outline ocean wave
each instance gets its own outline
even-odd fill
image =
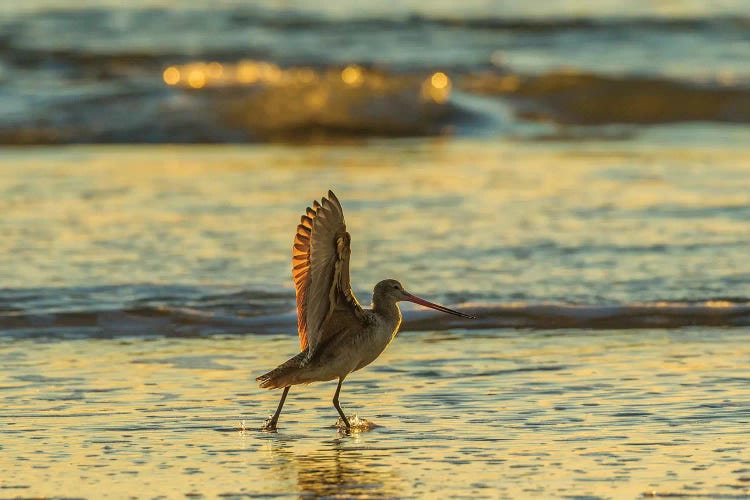
[[[166,87],[131,89],[126,93],[117,91],[86,98],[79,98],[54,105],[54,125],[45,115],[35,120],[26,118],[5,126],[0,122],[0,143],[13,144],[165,142],[207,143],[214,142],[251,142],[275,140],[302,140],[320,137],[412,137],[441,134],[444,128],[471,113],[450,102],[451,80],[443,72],[431,72],[420,74],[392,74],[355,65],[317,70],[307,67],[281,67],[264,61],[241,61],[236,64],[196,63],[169,67],[164,71],[172,70],[179,76]],[[218,75],[212,79],[213,67]]]
[[[297,12],[231,8],[215,12],[198,9],[85,9],[37,12],[3,19],[0,25],[0,105],[9,111],[0,118],[0,145],[92,143],[227,143],[347,140],[374,137],[412,137],[483,133],[539,138],[601,136],[600,125],[632,126],[694,122],[750,124],[750,76],[747,72],[748,17],[524,17],[408,14],[338,17]],[[630,56],[619,66],[608,65],[601,53],[616,50]],[[653,43],[664,49],[647,62],[636,55],[653,52]],[[690,46],[704,47],[700,64]],[[515,61],[538,61],[539,67],[526,68]],[[683,69],[673,74],[663,72],[673,67]],[[628,130],[618,130],[618,137],[628,137]],[[25,90],[34,87],[34,97]]]
[[[526,329],[557,330],[585,329],[589,330],[668,329],[700,326],[723,327],[750,327],[750,301],[718,299],[695,302],[658,302],[615,305],[515,304],[456,305],[456,308],[476,316],[475,320],[460,319],[426,310],[405,310],[402,331],[456,331]],[[147,306],[93,311],[38,312],[10,311],[0,312],[0,338],[101,338],[166,336],[171,337],[201,337],[222,334],[251,335],[288,334],[293,335],[296,330],[296,315],[293,310],[282,313],[250,316],[182,307]]]
[[[0,144],[124,143],[228,143],[324,140],[373,137],[415,137],[451,134],[480,129],[492,132],[513,130],[511,120],[572,126],[595,131],[596,125],[633,125],[702,122],[750,124],[750,88],[718,82],[701,84],[632,75],[619,77],[568,71],[526,76],[494,70],[460,74],[437,72],[405,74],[354,65],[316,69],[308,67],[280,67],[262,60],[223,64],[215,63],[223,76],[211,79],[208,62],[169,66],[182,79],[165,87],[118,90],[102,90],[102,94],[50,103],[38,117],[33,114],[0,124]],[[241,67],[271,68],[274,80],[252,76],[253,82],[239,82]]]
[[[655,124],[685,122],[701,122],[750,123],[750,90],[747,86],[720,81],[700,83],[634,75],[613,76],[567,70],[527,76],[489,72],[468,75],[463,79],[461,88],[468,92],[512,98],[516,114],[523,119],[547,121],[560,124],[589,126],[608,124]]]

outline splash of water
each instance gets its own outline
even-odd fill
[[[351,427],[347,428],[343,420],[339,417],[334,426],[340,430],[338,431],[355,432],[369,431],[379,426],[373,422],[366,419],[362,418],[355,414],[347,417]]]

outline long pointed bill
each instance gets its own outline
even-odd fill
[[[448,308],[428,301],[414,295],[408,293],[404,291],[404,294],[408,297],[407,300],[420,305],[431,308],[436,310],[465,318],[476,319],[476,317],[453,310]]]

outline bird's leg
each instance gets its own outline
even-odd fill
[[[344,379],[342,376],[339,381],[336,391],[333,398],[333,405],[337,410],[347,429],[351,427],[349,422],[346,416],[342,410],[339,404],[339,396],[340,390]]]
[[[266,421],[262,428],[264,430],[269,430],[271,431],[276,430],[276,426],[285,401],[287,395],[290,389],[290,385],[284,388],[277,410],[274,415],[270,419]]]

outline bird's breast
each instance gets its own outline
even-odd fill
[[[393,321],[374,315],[373,321],[369,322],[367,327],[363,329],[358,339],[360,358],[355,369],[356,370],[363,368],[373,362],[387,347],[393,339],[398,331],[400,324],[400,314],[397,320]]]

